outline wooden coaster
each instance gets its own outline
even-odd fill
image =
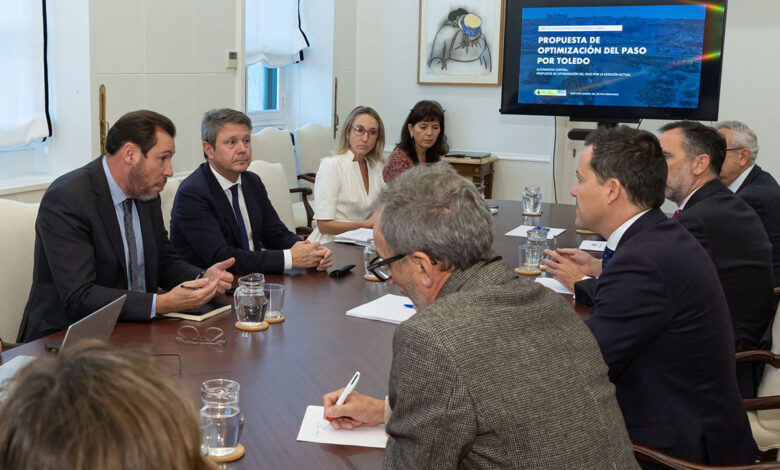
[[[378,278],[376,276],[368,274],[364,274],[363,276],[364,280],[372,282],[380,282]]]
[[[239,443],[231,454],[220,456],[215,456],[209,455],[208,458],[212,461],[218,463],[225,463],[232,462],[238,460],[243,457],[245,453],[245,449],[243,445]]]
[[[529,276],[534,276],[541,275],[542,271],[540,270],[524,270],[519,267],[518,267],[514,269],[514,270],[517,274]]]
[[[277,324],[285,321],[285,316],[283,315],[281,315],[277,318],[270,318],[266,317],[265,320],[268,324]]]
[[[266,330],[269,326],[267,321],[263,321],[260,325],[256,326],[250,326],[244,325],[239,322],[235,322],[235,327],[240,330],[249,332],[262,331]]]
[[[525,216],[541,216],[543,213],[543,211],[541,211],[537,213],[522,212],[522,215]]]
[[[596,235],[596,233],[592,231],[585,229],[577,229],[574,231],[578,234],[583,235]]]

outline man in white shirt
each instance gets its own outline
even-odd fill
[[[181,183],[176,195],[171,216],[171,241],[184,259],[198,266],[209,266],[212,260],[225,256],[235,258],[236,262],[232,269],[233,273],[277,273],[291,268],[324,270],[332,264],[331,251],[317,243],[304,242],[286,228],[279,218],[269,199],[265,188],[259,176],[247,170],[251,161],[251,120],[242,112],[226,108],[207,112],[204,116],[201,129],[205,162]]]
[[[757,138],[754,132],[744,123],[737,121],[724,121],[716,125],[719,134],[726,140],[727,152],[720,175],[720,179],[731,191],[735,193],[751,206],[759,216],[772,245],[772,256],[774,287],[780,286],[780,209],[780,187],[774,177],[755,163],[759,149]]]

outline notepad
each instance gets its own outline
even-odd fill
[[[345,313],[349,316],[398,324],[410,318],[417,311],[407,306],[413,304],[408,297],[390,294],[387,294],[379,298],[350,310]]]
[[[582,250],[597,251],[601,251],[603,252],[606,246],[607,242],[605,241],[583,240],[579,247]]]
[[[158,314],[158,316],[168,318],[176,318],[200,322],[213,317],[226,311],[230,311],[232,305],[223,305],[211,303],[208,303],[198,308],[189,310],[182,312],[174,312],[163,314]]]
[[[368,245],[369,241],[373,239],[373,230],[366,228],[360,228],[350,231],[344,232],[334,237],[335,242],[349,243],[364,246]]]
[[[507,236],[522,237],[527,237],[527,231],[535,228],[536,226],[522,225],[504,234]],[[547,239],[552,239],[556,236],[564,232],[567,229],[561,228],[549,228],[549,232],[547,234]]]
[[[311,405],[307,407],[296,441],[302,441],[329,444],[344,445],[379,448],[385,448],[388,437],[384,424],[373,427],[359,427],[352,430],[340,430],[333,427],[328,421],[323,418],[324,407]]]
[[[551,277],[536,277],[535,282],[539,283],[548,288],[558,293],[573,295],[574,293],[570,290],[565,287],[565,286],[555,279]]]
[[[17,356],[7,362],[3,363],[0,367],[0,380],[4,380],[9,378],[13,376],[22,368],[37,358],[33,356],[23,356]]]

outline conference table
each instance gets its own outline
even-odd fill
[[[239,406],[246,419],[241,440],[247,451],[242,459],[227,465],[228,469],[375,469],[381,467],[384,449],[329,445],[295,441],[307,405],[321,405],[324,393],[343,387],[356,371],[362,372],[357,391],[379,398],[386,396],[392,355],[393,324],[345,316],[345,311],[389,293],[401,293],[390,283],[367,282],[363,279],[362,247],[331,242],[334,266],[356,264],[355,269],[343,278],[332,278],[323,272],[293,270],[281,275],[266,275],[266,281],[285,285],[284,323],[269,326],[266,331],[247,333],[235,329],[235,315],[225,313],[202,322],[171,320],[157,320],[150,323],[118,323],[111,338],[111,343],[125,347],[138,347],[160,356],[159,361],[176,379],[180,393],[200,406],[200,384],[207,379],[226,378],[237,380],[241,384]],[[524,239],[503,235],[521,224],[567,228],[558,238],[558,247],[577,247],[582,240],[600,237],[578,235],[573,228],[575,208],[570,205],[543,204],[543,214],[539,217],[523,217],[519,201],[487,201],[499,207],[494,219],[494,248],[512,267],[518,264],[518,247]],[[224,330],[227,342],[224,346],[176,343],[177,329],[183,325],[194,325],[202,331],[209,327],[218,327]],[[63,332],[2,352],[2,363],[18,355],[45,356],[45,341],[63,338]],[[587,316],[589,309],[579,305],[574,309],[582,316]]]

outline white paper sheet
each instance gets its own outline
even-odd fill
[[[323,418],[324,407],[312,405],[307,407],[296,441],[303,441],[328,444],[360,446],[364,447],[385,448],[388,437],[386,433],[384,424],[374,427],[361,427],[351,430],[339,430],[333,427],[328,421]]]
[[[398,324],[410,318],[417,311],[413,308],[407,307],[413,304],[408,297],[390,294],[386,295],[367,303],[347,311],[346,315],[355,317],[381,321]]]
[[[35,356],[17,356],[5,363],[0,366],[0,381],[11,377],[19,370],[35,359]]]
[[[581,242],[579,247],[581,250],[598,251],[603,252],[605,247],[606,247],[607,241],[601,241],[585,240]]]
[[[535,228],[535,226],[522,225],[506,233],[505,236],[523,237],[523,238],[527,237],[527,231]],[[547,239],[552,239],[556,236],[565,231],[567,229],[561,228],[550,228],[550,229],[547,235]]]
[[[536,277],[535,282],[539,283],[552,290],[558,293],[573,295],[574,293],[561,284],[560,282],[551,277]]]
[[[365,246],[368,244],[369,240],[373,239],[373,230],[366,228],[359,228],[351,231],[344,232],[334,237],[334,242],[350,243]]]

